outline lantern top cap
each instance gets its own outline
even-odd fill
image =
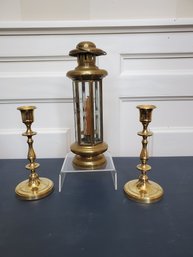
[[[106,52],[101,49],[95,47],[97,46],[92,42],[88,41],[84,41],[77,44],[76,49],[70,51],[69,54],[70,56],[74,56],[75,57],[80,54],[90,53],[96,56],[105,55],[106,55]]]

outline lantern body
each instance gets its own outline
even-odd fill
[[[102,143],[103,139],[102,116],[102,97],[101,99],[102,91],[102,81],[88,81],[84,82],[73,82],[74,107],[75,127],[75,138],[79,145],[95,145],[99,143]]]
[[[78,60],[78,66],[73,70],[68,72],[67,75],[69,77],[73,80],[73,99],[74,107],[75,129],[75,138],[76,142],[71,145],[71,151],[76,154],[76,155],[73,161],[73,164],[78,167],[88,169],[93,169],[98,168],[105,165],[106,161],[104,156],[102,153],[106,151],[108,147],[106,143],[103,142],[103,120],[102,87],[102,78],[107,75],[107,72],[98,68],[95,64],[95,60],[97,55],[105,54],[105,52],[101,50],[96,48],[95,44],[91,42],[82,42],[77,45],[76,49],[71,51],[70,54],[72,56],[76,56]]]

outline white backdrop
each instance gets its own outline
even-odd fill
[[[25,130],[25,126],[21,122],[20,112],[15,109],[22,105],[37,105],[35,112],[35,121],[32,128],[39,133],[34,138],[34,147],[38,158],[44,158],[64,157],[69,150],[69,146],[74,140],[74,130],[71,80],[66,77],[66,72],[76,66],[76,59],[68,56],[69,51],[74,48],[80,41],[87,40],[92,41],[100,48],[106,51],[107,55],[98,58],[98,66],[107,70],[109,74],[104,80],[104,137],[109,146],[109,150],[113,156],[138,156],[141,148],[141,138],[136,134],[142,127],[139,121],[139,115],[135,105],[147,103],[158,106],[153,113],[153,119],[150,127],[154,134],[150,141],[149,148],[151,156],[168,156],[193,155],[193,117],[192,113],[193,107],[193,20],[147,20],[145,21],[108,21],[88,22],[84,21],[76,22],[30,22],[12,23],[8,22],[0,23],[0,158],[25,158],[27,154],[26,138],[22,137],[21,133]]]
[[[38,0],[0,0],[0,20],[4,21],[29,20],[37,21],[38,20],[98,20],[105,19],[103,20],[116,19],[130,19],[175,18],[193,18],[193,1],[189,0],[125,0],[77,0]]]

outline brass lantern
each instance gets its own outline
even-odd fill
[[[85,169],[94,169],[103,167],[107,163],[103,153],[107,150],[108,146],[103,140],[103,114],[102,79],[107,75],[107,71],[98,68],[95,63],[96,61],[96,56],[105,55],[107,53],[100,49],[98,49],[94,43],[85,41],[78,44],[75,49],[69,52],[69,56],[77,57],[78,66],[73,70],[67,72],[67,76],[73,80],[73,100],[74,106],[75,128],[75,138],[76,142],[71,145],[71,150],[75,155],[73,162],[73,166]]]

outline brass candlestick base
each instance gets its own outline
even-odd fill
[[[163,195],[163,191],[162,187],[158,184],[154,182],[149,180],[147,175],[146,174],[147,172],[151,170],[151,166],[147,164],[147,162],[149,158],[147,148],[147,143],[148,145],[147,137],[152,136],[152,132],[148,131],[147,129],[148,125],[151,121],[152,113],[153,109],[156,108],[154,105],[141,105],[137,106],[140,112],[140,122],[142,123],[143,127],[143,131],[137,134],[143,137],[142,144],[142,148],[140,156],[141,164],[137,165],[137,169],[141,171],[141,175],[140,175],[138,180],[133,180],[126,183],[124,187],[124,190],[128,197],[132,200],[143,203],[150,203],[155,202],[161,199]]]
[[[28,152],[28,160],[31,162],[25,166],[26,168],[27,169],[31,171],[31,173],[28,180],[23,181],[17,185],[15,189],[16,195],[20,198],[24,200],[35,200],[43,198],[50,194],[53,190],[54,189],[54,185],[52,181],[50,179],[46,178],[39,178],[38,174],[34,171],[40,166],[39,164],[35,162],[36,156],[33,147],[33,141],[32,136],[36,135],[36,132],[31,131],[31,125],[34,121],[33,112],[36,107],[34,106],[23,106],[21,107],[16,108],[21,111],[22,118],[22,122],[26,125],[27,129],[27,130],[21,135],[29,137],[28,138],[27,142],[29,147]]]
[[[29,180],[27,180],[23,181],[16,186],[15,191],[18,197],[19,197],[24,200],[37,200],[45,197],[49,195],[53,190],[53,183],[50,179],[41,177],[40,179],[39,177],[39,184],[37,187],[31,186],[29,184]]]
[[[124,187],[124,190],[127,195],[129,199],[134,200],[138,202],[145,203],[152,203],[158,201],[162,198],[163,194],[163,190],[160,185],[152,181],[147,180],[145,183],[141,183],[141,181],[136,179],[137,180],[133,180],[126,183]]]

